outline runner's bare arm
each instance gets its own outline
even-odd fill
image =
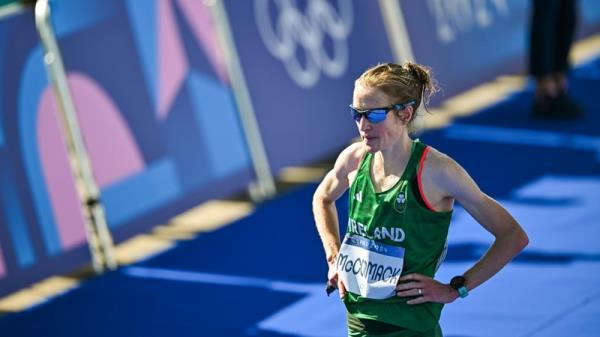
[[[528,244],[528,237],[517,221],[511,216],[507,210],[496,201],[481,191],[477,185],[469,175],[461,166],[448,156],[437,156],[436,162],[431,167],[430,176],[435,183],[444,193],[458,201],[473,217],[483,227],[495,237],[494,241],[487,252],[468,270],[462,275],[467,279],[466,287],[470,290],[475,288],[493,276],[501,269]]]
[[[328,264],[331,265],[337,256],[340,246],[340,240],[339,225],[335,201],[346,191],[350,184],[350,180],[357,169],[364,151],[361,143],[354,143],[342,151],[338,157],[332,170],[328,172],[318,187],[314,195],[312,204],[314,217],[317,229],[323,244]]]
[[[501,205],[481,191],[477,185],[465,170],[451,158],[433,148],[428,155],[422,173],[422,185],[424,196],[436,210],[441,211],[451,210],[454,200],[459,202],[481,225],[495,237],[494,243],[478,262],[463,274],[466,280],[466,286],[468,290],[472,290],[493,276],[527,245],[528,237],[517,222]],[[427,302],[450,303],[458,297],[458,293],[448,285],[423,275],[413,273],[400,277],[401,283],[396,287],[398,296],[420,296],[406,302],[410,304],[418,304]]]

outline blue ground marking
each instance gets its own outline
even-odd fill
[[[273,279],[287,279],[302,282],[322,282],[327,272],[321,243],[315,230],[310,203],[316,185],[308,185],[296,189],[278,199],[271,200],[256,209],[252,215],[220,230],[199,236],[196,240],[181,243],[176,250],[170,251],[140,264],[141,266],[154,268],[168,266],[173,269],[188,270],[197,270],[225,274],[234,274],[242,276],[249,276]],[[337,209],[343,214],[346,202]],[[219,259],[215,258],[215,254],[219,254]]]
[[[85,282],[78,288],[67,294],[34,309],[15,315],[7,315],[0,320],[0,330],[3,336],[91,336],[95,337],[118,336],[245,336],[248,330],[254,328],[257,322],[270,315],[273,309],[282,307],[298,299],[300,295],[286,292],[275,292],[263,289],[254,289],[250,291],[244,287],[219,286],[185,282],[176,282],[153,279],[142,280],[122,275],[116,271]]]
[[[323,290],[323,284],[304,284],[285,281],[271,280],[260,278],[199,272],[195,272],[167,269],[156,269],[140,267],[129,267],[122,270],[125,275],[141,278],[177,281],[184,282],[200,283],[222,285],[248,287],[266,289],[273,291],[278,291],[294,293],[307,294],[317,291]]]
[[[538,251],[527,249],[517,256],[513,261],[514,263],[533,264],[565,264],[581,261],[600,262],[600,254],[590,254],[562,252],[551,253]],[[473,262],[478,260],[489,247],[489,245],[478,243],[463,243],[457,244],[449,245],[448,253],[445,260],[447,262],[463,262],[468,261]]]
[[[505,128],[475,125],[455,124],[445,129],[445,136],[454,139],[467,140],[508,144],[536,146],[542,147],[561,148],[577,150],[593,151],[596,155],[598,160],[600,160],[600,137],[584,135],[575,135],[563,133],[510,128]]]

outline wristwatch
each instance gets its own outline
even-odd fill
[[[463,298],[467,297],[469,293],[468,290],[465,285],[466,281],[466,279],[462,276],[456,276],[452,278],[450,282],[450,286],[457,291],[460,297]]]

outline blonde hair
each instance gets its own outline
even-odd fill
[[[426,111],[431,96],[438,91],[437,84],[432,75],[431,68],[416,63],[406,62],[402,65],[391,63],[385,63],[374,66],[366,70],[357,80],[362,86],[379,89],[389,96],[394,99],[394,103],[405,103],[412,100],[416,102],[414,106],[414,112],[410,122],[412,122],[417,114],[417,110],[422,102]]]

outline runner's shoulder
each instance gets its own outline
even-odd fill
[[[361,142],[357,142],[352,144],[351,144],[342,151],[339,155],[336,161],[334,170],[335,169],[341,172],[348,173],[355,170],[359,167],[360,163],[366,152],[365,148]]]
[[[424,162],[424,174],[430,177],[433,181],[441,183],[448,182],[458,176],[464,169],[452,158],[448,155],[430,146]]]
[[[454,161],[451,157],[437,149],[431,146],[427,146],[429,150],[425,159],[425,164],[426,162],[427,166],[440,167],[449,164],[453,163]]]

